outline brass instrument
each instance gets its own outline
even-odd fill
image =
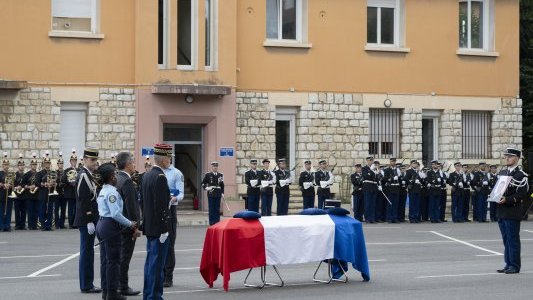
[[[36,176],[37,172],[34,172],[30,178],[30,186],[36,184]],[[29,191],[31,194],[35,194],[37,192],[38,188],[36,185],[34,188],[29,190]]]
[[[55,196],[59,195],[55,186],[53,186],[54,183],[57,184],[57,178],[58,176],[57,171],[49,171],[48,175],[47,176],[47,183],[49,187],[48,188],[49,192],[48,196]]]
[[[16,196],[21,196],[25,190],[23,187],[21,187],[18,189],[14,188],[13,191],[14,192]],[[22,174],[20,178],[20,180],[19,185],[22,181]],[[12,195],[12,198],[19,198],[17,197],[13,197]],[[16,178],[15,181],[16,183]]]
[[[16,176],[14,172],[7,172],[5,177],[4,180],[4,188],[6,189],[5,205],[4,208],[5,208],[4,215],[7,215],[7,205],[9,194],[9,189],[7,188],[5,188],[5,185],[11,185],[11,187],[12,187],[15,181]],[[15,196],[16,198],[16,195]]]
[[[69,183],[74,183],[76,180],[78,173],[76,169],[72,169],[68,171],[66,175]]]

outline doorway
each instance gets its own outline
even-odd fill
[[[440,112],[436,111],[424,111],[422,119],[422,162],[424,166],[428,166],[432,160],[438,160],[438,123]]]
[[[295,126],[296,112],[296,108],[278,108],[276,112],[276,164],[278,159],[285,158],[287,161],[287,165],[289,169],[293,169],[296,163],[296,156],[295,152],[296,148],[296,131]]]

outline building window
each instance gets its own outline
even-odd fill
[[[464,159],[485,159],[490,158],[491,148],[491,113],[487,111],[462,111],[462,151]]]
[[[195,68],[196,64],[196,54],[197,48],[196,44],[197,36],[197,0],[177,0],[178,6],[177,35],[178,33],[178,69],[187,69],[191,70]]]
[[[492,1],[486,0],[459,0],[459,48],[490,51],[492,40],[493,24]]]
[[[392,157],[399,156],[400,150],[400,131],[401,109],[370,109],[369,124],[369,154],[379,157]]]
[[[169,21],[168,15],[169,13],[168,0],[158,0],[158,65],[161,67],[167,67],[168,49],[168,19]]]
[[[266,11],[267,25],[267,39],[274,40],[281,40],[302,42],[303,30],[303,0],[267,0],[266,5],[267,13]]]
[[[210,70],[214,70],[216,67],[216,62],[217,38],[217,10],[218,0],[205,0],[205,65],[206,69]]]
[[[52,31],[86,32],[96,33],[98,24],[98,0],[52,0]]]
[[[367,44],[383,46],[399,46],[402,44],[400,40],[401,26],[403,17],[402,16],[402,0],[368,0],[367,5]]]
[[[86,123],[87,105],[86,103],[70,102],[61,103],[60,116],[60,148],[63,153],[64,158],[68,158],[73,147],[77,149],[78,156],[82,153],[86,142]]]

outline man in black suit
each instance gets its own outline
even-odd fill
[[[97,168],[98,150],[89,148],[84,150],[83,161],[83,167],[78,171],[76,190],[76,214],[74,222],[74,226],[78,227],[80,234],[80,245],[79,274],[80,288],[82,293],[100,293],[101,289],[94,286],[94,244],[96,225],[99,218],[97,200],[96,183],[92,174]]]
[[[140,222],[140,213],[137,198],[137,193],[133,182],[131,176],[135,171],[135,167],[133,158],[129,152],[122,152],[115,156],[118,170],[116,187],[123,200],[124,205],[122,215],[131,221],[138,223]],[[135,246],[136,238],[134,229],[124,229],[121,234],[120,276],[119,285],[119,290],[122,295],[129,296],[138,295],[141,291],[136,291],[130,288],[128,282],[128,276],[129,266]]]
[[[168,238],[170,228],[169,219],[169,210],[170,192],[167,180],[163,170],[169,168],[172,152],[172,146],[165,144],[157,144],[154,148],[154,160],[155,164],[150,171],[143,175],[141,191],[141,199],[143,214],[143,232],[147,239],[147,254],[144,271],[144,278],[143,299],[162,299],[164,278],[163,268],[164,268],[169,245]]]

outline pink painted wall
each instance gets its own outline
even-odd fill
[[[216,96],[194,96],[194,102],[190,104],[186,103],[183,95],[160,95],[152,94],[150,88],[136,90],[137,108],[135,155],[138,170],[144,170],[144,160],[141,156],[141,147],[146,146],[152,146],[163,141],[163,124],[205,124],[204,134],[203,173],[207,172],[210,168],[210,162],[215,160],[220,163],[219,169],[224,175],[226,197],[237,195],[236,178],[236,158],[219,157],[219,147],[231,147],[236,148],[236,104],[235,91],[230,95],[220,98]],[[204,193],[202,198],[205,209],[207,198]]]

